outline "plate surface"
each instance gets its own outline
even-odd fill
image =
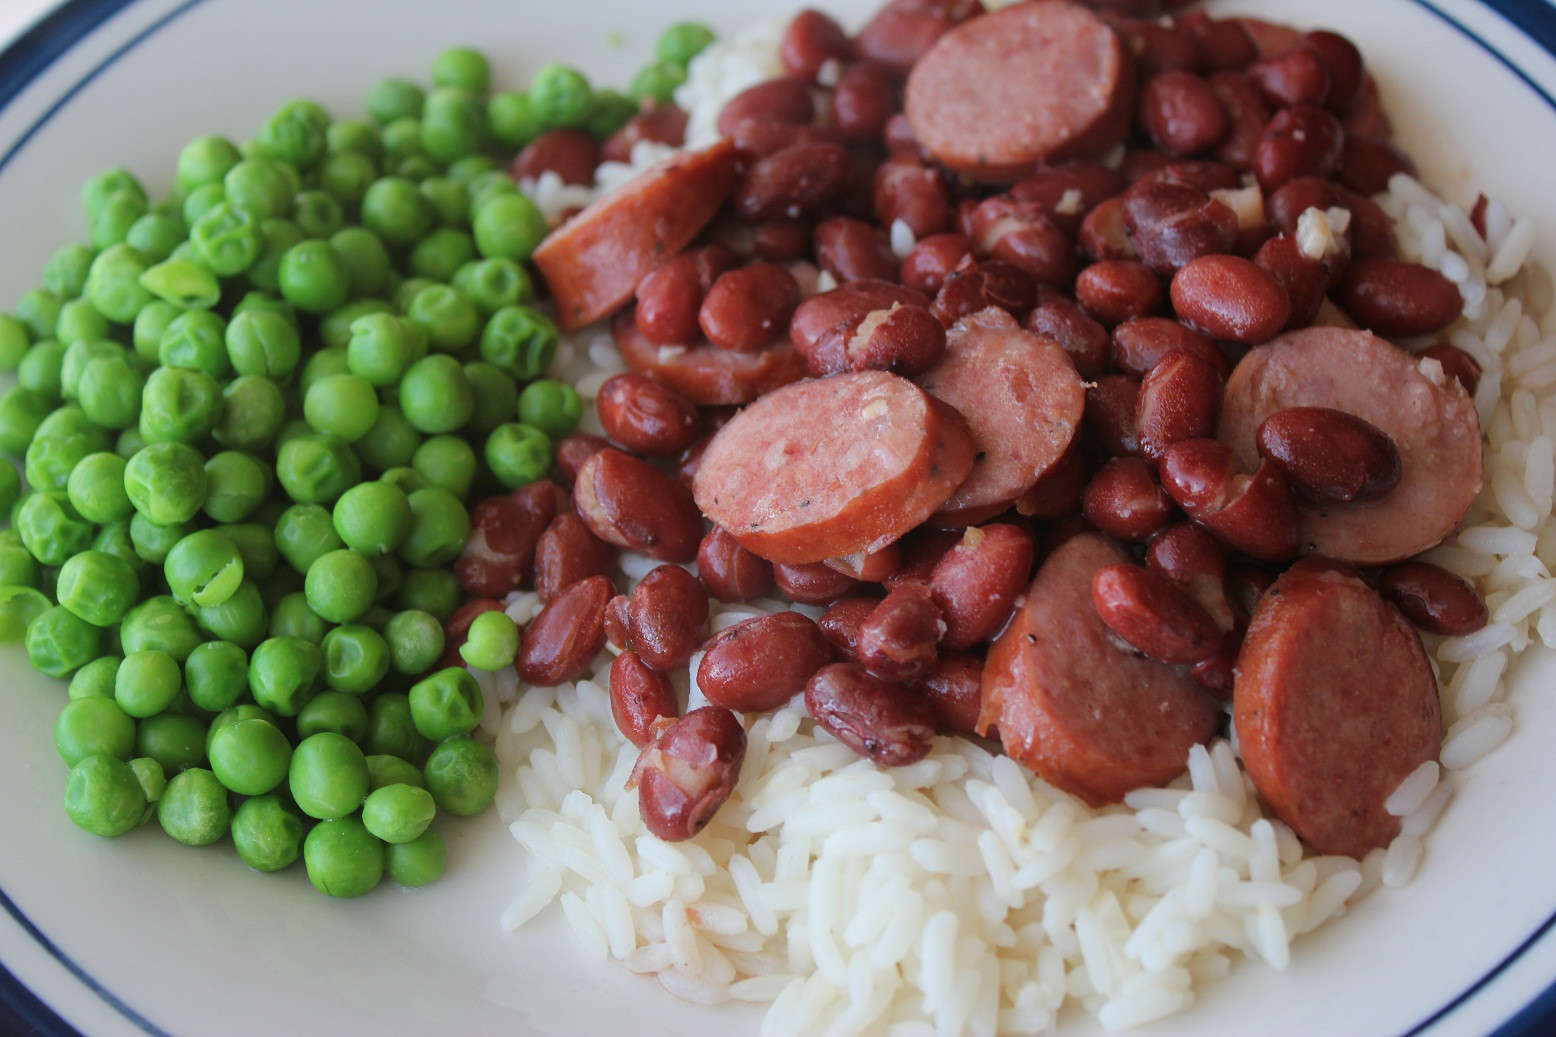
[[[0,651],[0,756],[7,764],[0,790],[0,962],[70,1026],[90,1037],[301,1034],[502,1037],[630,1032],[686,1036],[758,1033],[759,1011],[698,1008],[675,1002],[652,982],[582,956],[554,909],[516,934],[502,933],[496,918],[514,894],[519,851],[495,815],[444,827],[452,851],[448,875],[428,889],[407,893],[389,883],[357,902],[324,899],[295,871],[278,878],[248,871],[225,846],[186,850],[149,827],[110,843],[76,831],[60,807],[66,773],[51,743],[63,687],[34,674],[15,648]],[[34,286],[52,250],[85,234],[77,188],[106,165],[126,165],[156,193],[167,189],[178,147],[202,132],[245,138],[283,101],[309,95],[340,116],[359,117],[368,86],[388,74],[424,78],[432,57],[448,45],[478,45],[491,55],[499,86],[523,87],[533,69],[558,57],[619,88],[646,59],[671,6],[621,0],[69,0],[0,58],[0,309]],[[1502,1034],[1542,1032],[1552,998],[1539,998],[1556,976],[1556,832],[1545,804],[1556,770],[1546,747],[1556,741],[1556,656],[1530,651],[1510,684],[1519,725],[1511,741],[1458,777],[1456,799],[1430,839],[1421,872],[1405,890],[1379,890],[1343,918],[1295,944],[1292,966],[1281,974],[1249,963],[1203,993],[1194,1009],[1139,1032],[1147,1034],[1396,1037],[1489,1034],[1529,1006]],[[1487,4],[1464,0],[1241,0],[1211,8],[1342,30],[1362,46],[1398,132],[1438,191],[1464,204],[1482,190],[1541,220],[1538,262],[1556,270],[1556,221],[1547,217],[1549,172],[1556,164],[1556,61]],[[773,0],[677,0],[674,17],[698,17],[723,30],[793,9]],[[12,983],[13,1032],[65,1033]],[[1556,38],[1550,6],[1500,1],[1547,42]],[[870,5],[862,0],[823,4],[857,25]],[[1066,1036],[1101,1032],[1079,1017],[1066,1020]]]

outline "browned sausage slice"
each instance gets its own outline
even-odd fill
[[[963,319],[949,332],[944,358],[916,380],[933,395],[956,408],[966,417],[979,451],[972,472],[937,514],[937,519],[954,524],[976,524],[1012,505],[1063,457],[1079,429],[1085,401],[1084,386],[1065,350],[1051,338],[1023,330],[1005,310],[990,308]]]
[[[766,394],[732,419],[710,440],[693,483],[694,496],[705,514],[753,552],[779,564],[802,564],[880,549],[919,524],[946,501],[972,468],[975,446],[962,416],[906,379],[882,371],[864,371],[799,382]]]
[[[786,339],[754,351],[725,350],[705,342],[691,345],[660,345],[649,341],[638,329],[630,307],[619,313],[612,323],[613,337],[626,365],[675,390],[700,406],[743,405],[770,391],[805,377],[808,373],[805,360]]]
[[[1256,469],[1259,459],[1253,438],[1260,423],[1274,411],[1299,405],[1343,410],[1373,424],[1391,438],[1401,457],[1401,478],[1394,490],[1372,501],[1344,504],[1304,504],[1299,507],[1304,550],[1367,566],[1408,558],[1439,543],[1460,523],[1480,489],[1483,476],[1481,430],[1475,406],[1459,384],[1432,361],[1423,361],[1366,331],[1314,326],[1286,334],[1249,352],[1233,371],[1226,388],[1219,438],[1230,446],[1247,472]]]
[[[555,300],[557,323],[564,331],[582,327],[607,315],[632,296],[641,278],[662,261],[679,252],[698,234],[720,208],[735,179],[735,153],[733,142],[726,138],[700,151],[679,154],[599,199],[550,234],[532,255]]]
[[[1235,724],[1245,768],[1268,807],[1320,852],[1360,856],[1394,838],[1401,820],[1385,812],[1384,803],[1401,781],[1424,761],[1435,759],[1443,737],[1437,684],[1416,631],[1403,616],[1358,578],[1334,570],[1298,567],[1283,575],[1259,601],[1239,653],[1233,696]]]
[[[1006,753],[1050,782],[1095,806],[1118,801],[1131,789],[1168,782],[1186,769],[1189,748],[1212,738],[1222,714],[1214,700],[1180,668],[1170,667],[1123,648],[1102,623],[1091,600],[1094,574],[1105,566],[1132,561],[1128,551],[1105,535],[1088,532],[1068,539],[1047,558],[1027,592],[1025,602],[990,650],[983,675],[980,732],[996,724]]]
[[[1017,4],[971,20],[943,35],[914,67],[907,84],[904,108],[916,138],[933,156],[951,168],[978,179],[1012,182],[1029,173],[1037,161],[1096,156],[1119,143],[1127,132],[1133,108],[1133,74],[1130,56],[1115,32],[1091,11],[1068,0]]]

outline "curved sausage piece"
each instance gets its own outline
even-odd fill
[[[937,521],[957,525],[975,524],[1004,510],[1034,486],[1065,455],[1078,431],[1085,403],[1085,388],[1066,351],[1050,337],[1023,330],[1006,311],[991,307],[958,322],[948,334],[945,357],[916,380],[933,395],[956,408],[966,417],[979,453],[971,473],[934,517]]]
[[[1299,567],[1284,574],[1260,600],[1241,646],[1233,694],[1233,714],[1243,762],[1259,793],[1270,809],[1320,852],[1361,857],[1372,848],[1386,845],[1400,829],[1400,819],[1385,812],[1384,803],[1401,781],[1423,762],[1436,758],[1442,739],[1440,704],[1434,675],[1414,627],[1360,579],[1336,570]]]
[[[718,211],[735,180],[736,153],[732,140],[724,138],[704,150],[679,154],[599,199],[547,236],[534,251],[533,259],[555,298],[557,323],[563,331],[579,328],[606,316],[631,297],[642,277],[662,261],[685,247]]]
[[[1068,0],[1015,5],[975,18],[948,32],[915,65],[906,86],[905,110],[916,139],[938,160],[957,171],[981,180],[1012,182],[1029,173],[1037,162],[1098,156],[1123,140],[1132,118],[1134,77],[1131,59],[1119,36],[1094,13]]]
[[[906,379],[882,371],[865,371],[800,382],[767,394],[732,418],[710,441],[692,486],[702,512],[754,553],[780,564],[802,564],[880,549],[919,524],[943,504],[972,468],[975,446],[963,416]]]
[[[659,345],[646,338],[637,327],[632,309],[621,311],[612,322],[612,336],[627,366],[678,392],[700,406],[744,405],[768,392],[807,376],[806,359],[785,339],[754,351],[725,350],[705,342],[689,345]]]
[[[1186,770],[1188,749],[1213,737],[1222,714],[1215,700],[1187,673],[1122,648],[1100,619],[1091,600],[1093,577],[1100,568],[1132,560],[1127,550],[1103,534],[1084,533],[1067,540],[1048,557],[1027,592],[1025,602],[991,648],[984,671],[979,731],[986,734],[996,724],[1006,753],[1053,784],[1096,806],[1116,802],[1131,789],[1165,783]]]
[[[1439,543],[1460,523],[1481,488],[1483,472],[1480,423],[1473,402],[1455,380],[1386,341],[1364,331],[1329,327],[1313,327],[1289,333],[1250,351],[1235,368],[1226,386],[1219,438],[1231,447],[1246,472],[1258,467],[1255,432],[1262,421],[1277,410],[1300,406],[1335,408],[1362,418],[1389,436],[1400,453],[1401,479],[1393,490],[1375,500],[1342,504],[1298,502],[1303,550],[1362,565],[1377,565],[1410,557]]]

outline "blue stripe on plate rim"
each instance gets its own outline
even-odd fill
[[[0,110],[6,107],[56,60],[135,0],[66,0],[0,52]],[[39,1037],[80,1037],[79,1033],[0,964],[0,1032]],[[60,948],[0,888],[0,907],[53,959],[123,1017],[151,1037],[171,1037],[93,977]],[[186,0],[118,47],[57,98],[0,157],[0,170],[59,109],[128,51],[203,0]],[[1478,0],[1556,57],[1556,4],[1524,0]],[[1400,1037],[1415,1037],[1457,1009],[1495,979],[1556,926],[1556,914],[1552,914],[1491,970]],[[1556,987],[1556,982],[1497,1030],[1491,1037],[1539,1037],[1556,1029]],[[1556,111],[1556,98],[1478,34],[1428,0],[1413,0],[1495,58]]]

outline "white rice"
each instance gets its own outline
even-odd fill
[[[1294,937],[1318,927],[1379,886],[1398,887],[1431,862],[1426,836],[1451,801],[1457,773],[1508,739],[1515,719],[1503,679],[1530,642],[1556,645],[1556,534],[1548,520],[1556,478],[1556,400],[1538,398],[1556,379],[1556,343],[1518,300],[1535,228],[1494,199],[1486,207],[1487,244],[1465,214],[1401,174],[1378,200],[1397,225],[1402,255],[1438,268],[1462,288],[1466,314],[1445,336],[1484,367],[1476,402],[1487,434],[1485,489],[1457,533],[1427,557],[1472,581],[1491,607],[1493,622],[1468,637],[1425,638],[1439,673],[1446,733],[1440,759],[1409,775],[1386,805],[1402,822],[1401,835],[1362,860],[1312,854],[1281,821],[1265,816],[1229,740],[1191,750],[1184,775],[1164,788],[1135,790],[1120,805],[1092,811],[978,741],[936,737],[930,755],[912,767],[877,770],[814,726],[797,702],[766,716],[745,717],[749,748],[736,790],[711,824],[693,840],[671,846],[647,834],[625,782],[637,753],[612,726],[607,692],[610,652],[602,653],[588,678],[557,688],[518,689],[510,679],[491,688],[506,712],[490,721],[504,773],[497,806],[521,849],[516,898],[500,919],[511,930],[547,909],[565,914],[583,952],[656,977],[669,994],[695,1003],[766,1002],[765,1035],[813,1033],[983,1034],[1050,1031],[1063,1010],[1077,1005],[1111,1029],[1129,1029],[1181,1011],[1241,957],[1285,968]],[[774,47],[782,23],[766,23],[699,55],[676,99],[690,110],[689,145],[709,141],[723,100],[775,72]],[[622,364],[606,332],[595,328],[563,343],[554,371],[590,397]],[[580,193],[543,181],[527,186],[550,214],[580,202]],[[647,146],[627,165],[602,171],[597,189],[605,191],[664,154]],[[785,605],[767,601],[715,608],[714,629]],[[623,584],[642,577],[654,563],[630,556],[622,560]],[[514,616],[533,614],[534,596],[514,595],[507,607]],[[681,679],[692,706],[702,701],[693,681]],[[1324,225],[1343,228],[1347,214],[1330,212]],[[912,240],[893,229],[893,247],[902,252]]]

